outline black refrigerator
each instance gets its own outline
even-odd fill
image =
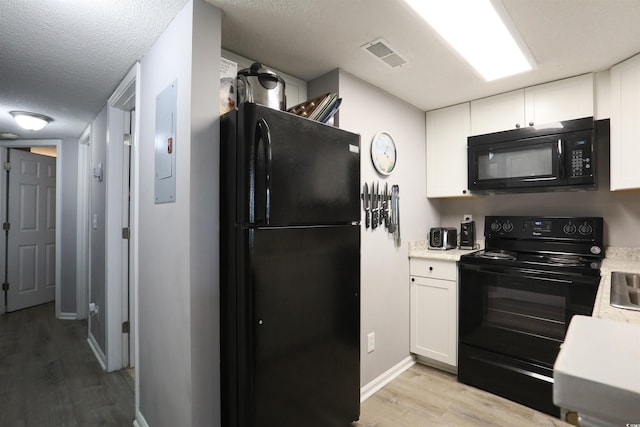
[[[222,425],[226,427],[279,427],[290,426],[345,427],[359,418],[360,386],[360,139],[358,135],[288,113],[248,102],[221,117],[221,347]]]

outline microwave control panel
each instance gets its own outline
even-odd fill
[[[595,165],[593,164],[594,160],[593,151],[592,135],[582,135],[578,134],[571,138],[567,142],[567,163],[569,179],[579,179],[585,177],[593,177]]]
[[[578,149],[572,149],[571,152],[571,164],[570,177],[574,178],[575,177],[589,176],[592,174],[591,169],[591,158],[590,153],[585,153],[586,150]]]

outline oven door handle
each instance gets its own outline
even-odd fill
[[[535,275],[536,271],[524,269],[517,270],[517,273],[504,269],[477,266],[473,266],[460,264],[460,268],[462,268],[482,273],[497,274],[504,276],[523,278],[541,281],[550,282],[569,284],[574,283],[570,280],[547,277],[540,277]]]
[[[554,383],[554,378],[549,376],[527,370],[505,363],[499,361],[482,358],[471,356],[472,359],[475,359],[487,364],[493,365],[497,367],[523,375],[552,384]]]

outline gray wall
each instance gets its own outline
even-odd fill
[[[76,255],[77,241],[76,237],[77,231],[77,183],[78,139],[71,138],[62,140],[62,159],[63,163],[61,172],[62,182],[58,187],[61,191],[61,198],[62,202],[61,213],[62,240],[57,246],[61,252],[61,278],[60,309],[61,313],[76,313]]]
[[[219,219],[217,206],[219,147],[218,114],[221,14],[218,9],[200,0],[191,0],[175,18],[141,61],[139,176],[139,270],[138,307],[139,347],[138,351],[139,411],[150,426],[220,425],[219,363],[218,236]],[[176,203],[154,205],[154,149],[156,96],[177,78],[176,166]]]
[[[361,183],[375,181],[399,185],[400,205],[401,247],[395,247],[392,236],[384,228],[366,229],[362,216],[361,261],[361,386],[365,385],[410,355],[410,321],[409,314],[410,298],[408,252],[408,241],[424,239],[428,222],[432,222],[438,216],[425,197],[427,184],[423,178],[425,153],[425,113],[389,94],[343,71],[336,70],[309,84],[309,97],[328,90],[338,91],[343,100],[340,110],[340,128],[361,134]],[[377,174],[371,163],[370,147],[373,136],[380,131],[388,131],[394,138],[399,152],[396,169],[389,177],[384,178]],[[376,350],[367,354],[367,333],[376,332]],[[337,82],[338,88],[331,88]]]
[[[89,296],[89,301],[95,303],[99,308],[99,315],[89,315],[89,330],[103,354],[106,354],[106,300],[105,279],[106,257],[105,253],[106,247],[105,225],[106,203],[106,175],[101,183],[95,178],[91,178],[90,189],[90,216],[89,220],[90,234],[90,268],[91,272]],[[107,109],[106,105],[94,120],[91,127],[91,168],[96,167],[99,163],[103,163],[103,171],[106,169]],[[93,220],[95,214],[97,219],[97,227],[93,228]]]
[[[430,227],[439,225],[459,227],[463,214],[472,214],[482,237],[485,215],[537,215],[560,216],[601,216],[605,219],[604,238],[606,246],[623,247],[640,247],[640,191],[609,192],[609,130],[607,122],[598,122],[598,189],[594,191],[512,194],[481,196],[465,199],[442,199],[434,203],[441,217],[440,221],[428,223]]]

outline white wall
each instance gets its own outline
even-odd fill
[[[62,141],[63,163],[61,173],[63,182],[57,187],[60,189],[62,202],[61,211],[62,240],[57,246],[61,252],[61,274],[60,313],[69,313],[74,317],[76,312],[76,263],[77,255],[76,250],[77,242],[76,238],[77,232],[77,170],[78,138],[69,138]]]
[[[138,419],[144,419],[149,426],[220,425],[219,361],[219,305],[218,250],[219,220],[217,203],[219,149],[218,108],[221,13],[218,9],[200,0],[192,0],[184,7],[141,61],[139,168],[139,255],[138,321],[139,341],[137,370],[139,389]],[[176,161],[176,203],[154,205],[154,151],[156,96],[177,78],[177,116],[175,149]]]
[[[106,315],[107,310],[106,303],[105,276],[106,272],[106,246],[105,225],[106,203],[106,181],[109,177],[105,175],[101,183],[95,178],[91,178],[90,187],[90,216],[89,220],[90,228],[90,281],[89,302],[95,303],[99,309],[98,315],[89,315],[89,333],[103,355],[97,355],[101,360],[102,365],[105,361],[104,355],[106,351]],[[103,171],[106,170],[107,111],[106,105],[93,121],[91,127],[91,168],[96,167],[99,163],[103,163]],[[95,215],[96,220],[95,227],[92,221]]]
[[[339,113],[339,123],[341,128],[361,135],[361,184],[367,183],[371,186],[372,181],[399,185],[401,246],[396,248],[392,237],[384,228],[366,229],[362,216],[361,266],[361,386],[365,385],[410,355],[409,290],[408,242],[425,238],[427,224],[438,215],[425,197],[426,187],[424,178],[425,140],[425,117],[424,112],[385,92],[341,70],[336,70],[309,84],[309,96],[313,96],[324,90],[337,90],[326,86],[338,83],[338,93],[343,100]],[[384,178],[377,174],[371,163],[370,147],[373,136],[380,131],[387,131],[394,137],[398,150],[398,159],[396,168],[390,176]],[[367,354],[367,334],[375,332],[375,351]]]

